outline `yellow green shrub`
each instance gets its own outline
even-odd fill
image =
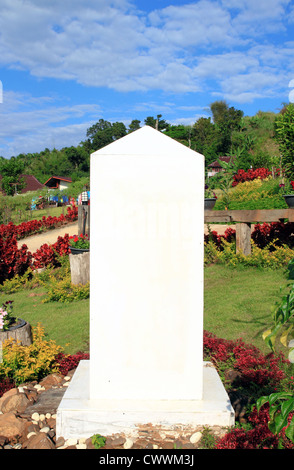
[[[251,255],[246,256],[240,251],[236,252],[236,247],[235,243],[230,243],[224,240],[222,243],[222,250],[219,250],[215,244],[211,241],[205,244],[204,257],[204,261],[205,265],[212,263],[219,263],[234,266],[240,265],[274,269],[281,267],[286,267],[290,260],[294,258],[294,250],[290,249],[288,246],[284,245],[280,247],[276,246],[274,242],[263,248],[257,247],[251,239]]]
[[[43,302],[45,303],[54,301],[67,303],[72,301],[81,300],[89,298],[90,288],[90,282],[84,285],[80,284],[76,285],[72,284],[70,275],[61,280],[52,278],[50,283],[47,287],[47,295]]]
[[[0,377],[8,377],[14,380],[17,386],[18,384],[33,380],[39,380],[49,374],[54,372],[58,372],[58,367],[55,361],[56,356],[63,350],[52,340],[46,340],[44,329],[39,323],[37,326],[32,328],[33,338],[32,344],[28,346],[22,346],[19,341],[12,339],[6,340],[2,346],[2,361],[0,364]]]

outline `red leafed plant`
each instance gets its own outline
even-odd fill
[[[2,284],[6,279],[10,279],[17,274],[22,275],[28,270],[32,263],[32,254],[27,250],[27,245],[23,244],[19,250],[15,236],[2,238],[0,235],[0,284]]]
[[[67,234],[63,237],[59,236],[56,242],[52,245],[44,244],[38,249],[36,251],[33,255],[34,259],[33,266],[35,269],[44,267],[49,266],[55,267],[60,265],[59,260],[59,256],[63,256],[69,254],[69,235]]]
[[[256,169],[250,169],[247,171],[240,169],[238,170],[237,174],[234,175],[232,186],[236,186],[238,184],[242,182],[249,181],[251,181],[258,178],[260,179],[264,179],[270,176],[271,172],[266,168],[258,168]]]

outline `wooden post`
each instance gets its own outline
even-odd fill
[[[90,239],[90,206],[88,205],[79,205],[78,208],[78,231],[79,235],[85,232],[88,236]]]
[[[90,276],[89,271],[90,273],[90,253],[88,252],[75,255],[69,254],[70,265],[71,273],[71,283],[75,285],[81,284],[84,285],[89,282]]]
[[[236,226],[236,252],[240,251],[246,256],[250,255],[251,253],[251,224],[249,223],[237,223]]]

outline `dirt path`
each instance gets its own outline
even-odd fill
[[[33,253],[45,243],[50,244],[56,243],[58,236],[63,236],[66,234],[70,235],[70,236],[78,234],[78,224],[79,223],[75,222],[56,229],[51,230],[19,240],[18,245],[19,249],[24,243],[28,246],[28,250]],[[225,231],[230,225],[210,224],[211,230],[215,230],[219,235],[224,235]],[[204,233],[207,234],[208,230],[206,223],[204,226]],[[233,224],[231,228],[236,228]]]
[[[33,254],[42,245],[46,243],[51,245],[57,241],[58,236],[64,236],[66,233],[70,236],[78,234],[78,223],[76,222],[74,223],[68,224],[56,229],[54,229],[22,239],[18,241],[18,245],[19,249],[24,243],[28,246],[28,250]]]

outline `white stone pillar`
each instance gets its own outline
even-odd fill
[[[94,153],[91,157],[91,183],[90,318],[90,399],[190,400],[202,398],[203,373],[203,280],[204,160],[202,156],[148,126]]]

